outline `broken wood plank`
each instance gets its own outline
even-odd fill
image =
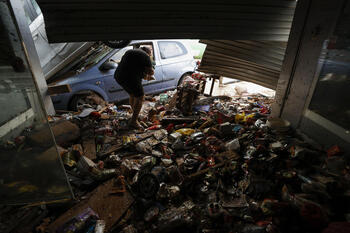
[[[98,110],[99,114],[100,114],[104,112],[108,107],[109,106],[107,106],[103,107],[99,112]]]
[[[66,120],[62,120],[57,122],[50,126],[54,136],[57,144],[60,145],[69,142],[73,141],[79,138],[80,134],[80,130],[78,126],[77,125]],[[53,144],[53,141],[51,132],[49,128],[49,127],[44,127],[44,128],[38,131],[34,131],[28,138],[28,139],[31,144],[45,147],[50,145]]]
[[[60,85],[48,86],[48,92],[47,90],[48,95],[53,95],[67,93],[71,92],[72,90],[69,84],[63,84],[65,85]]]
[[[85,156],[92,160],[96,159],[96,150],[95,139],[93,138],[89,138],[85,140],[84,140],[82,144],[83,144],[83,152]]]
[[[125,145],[112,145],[107,151],[100,154],[100,156],[104,156],[112,153],[122,149],[124,146]]]
[[[226,162],[222,162],[215,165],[215,166],[204,169],[190,175],[186,177],[189,179],[192,179],[200,176],[208,172],[209,170],[218,168],[224,166]]]
[[[126,147],[126,145],[120,144],[116,144],[118,145],[113,145],[105,152],[100,153],[99,156],[103,156],[101,157],[108,155],[112,153],[120,150]],[[140,138],[137,139],[135,136],[135,139],[133,141],[134,144],[136,144],[141,141],[145,140],[151,137],[156,131],[150,131],[138,135]]]
[[[199,119],[199,117],[197,116],[193,116],[189,117],[164,117],[161,121],[162,124],[168,124],[172,123],[177,124],[186,123],[190,123]]]
[[[56,232],[57,229],[65,223],[89,207],[98,214],[99,218],[105,221],[106,225],[105,231],[108,232],[118,221],[130,207],[134,200],[130,193],[127,191],[121,194],[115,195],[110,193],[114,186],[115,179],[112,179],[99,186],[95,190],[90,193],[88,198],[82,201],[74,206],[69,210],[59,217],[52,223],[47,228],[49,232]]]

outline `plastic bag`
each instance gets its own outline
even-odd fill
[[[175,131],[183,135],[187,136],[192,135],[195,131],[194,129],[188,128],[183,128]]]

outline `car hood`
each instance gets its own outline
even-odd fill
[[[56,83],[56,85],[60,85],[71,84],[77,83],[82,81],[80,77],[79,79],[79,76],[73,76],[75,77],[70,77]]]

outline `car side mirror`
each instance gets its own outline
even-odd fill
[[[108,61],[104,63],[98,68],[102,71],[107,71],[112,69],[116,69],[118,65],[117,63],[109,61]]]

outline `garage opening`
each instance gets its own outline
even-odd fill
[[[84,1],[13,0],[0,3],[0,50],[0,104],[6,111],[0,114],[0,158],[1,162],[0,193],[1,197],[0,232],[299,232],[349,232],[349,133],[348,124],[349,116],[347,88],[349,83],[349,31],[346,27],[350,14],[348,1],[286,1],[264,0],[260,2],[223,0],[213,3],[194,1],[113,1]]]

